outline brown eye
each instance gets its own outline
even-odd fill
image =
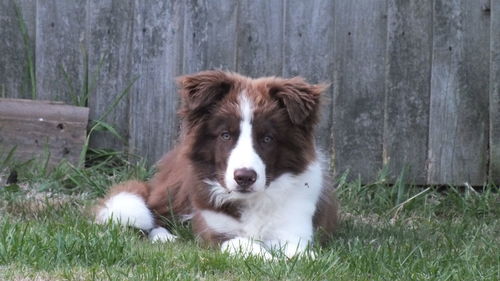
[[[272,136],[266,135],[268,136],[265,136],[262,140],[262,142],[267,144],[268,143],[272,142],[273,140]]]
[[[225,131],[221,133],[220,136],[222,140],[227,141],[231,139],[231,134],[230,136],[229,132]]]

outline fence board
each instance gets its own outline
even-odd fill
[[[130,95],[130,137],[129,141],[132,152],[144,157],[151,163],[159,159],[175,142],[178,132],[178,123],[176,115],[178,100],[174,78],[182,73],[183,5],[182,1],[150,1],[146,2],[135,0],[134,5],[133,47],[132,65],[133,75],[141,75],[133,85]]]
[[[313,1],[285,0],[268,1],[194,0],[187,1],[153,0],[146,3],[138,0],[84,0],[62,1],[0,0],[0,63],[0,97],[32,97],[25,50],[13,3],[18,4],[26,22],[31,48],[36,55],[34,66],[39,99],[61,100],[72,103],[77,94],[90,93],[89,102],[92,120],[102,115],[125,88],[138,77],[129,94],[105,120],[126,137],[130,151],[144,157],[151,163],[157,159],[174,144],[179,130],[176,110],[179,102],[173,77],[208,69],[225,69],[256,77],[266,75],[303,76],[310,82],[334,82],[326,95],[322,120],[317,133],[319,146],[331,154],[335,176],[351,169],[351,179],[359,177],[366,183],[372,181],[383,166],[387,165],[391,183],[404,166],[410,168],[406,180],[421,184],[482,184],[488,179],[500,182],[500,26],[500,0],[432,0],[410,1],[384,0],[317,0]],[[125,144],[104,133],[95,135],[91,142],[94,147],[125,149]],[[91,81],[85,85],[87,72]]]
[[[476,185],[483,184],[486,179],[488,130],[488,93],[489,61],[489,16],[481,9],[488,1],[442,0],[436,0],[434,8],[433,53],[430,106],[429,151],[428,183],[462,184],[466,182]]]
[[[236,58],[237,18],[238,2],[229,0],[210,1],[208,0],[185,1],[185,3],[184,58],[183,72],[186,74],[208,69],[213,69],[236,70]]]
[[[36,74],[38,98],[43,99],[61,100],[71,103],[76,96],[84,94],[84,76],[86,68],[84,47],[85,47],[86,8],[87,0],[64,1],[46,0],[48,1],[37,1],[36,22]]]
[[[334,173],[338,175],[349,169],[351,178],[361,177],[362,182],[369,182],[373,180],[382,167],[382,154],[385,81],[385,62],[387,21],[385,1],[362,0],[358,1],[347,1],[339,0],[335,2],[334,24],[335,34],[334,48],[335,54],[333,117],[332,131],[333,137],[333,157]]]
[[[334,23],[332,15],[334,7],[334,1],[327,0],[314,1],[287,0],[285,6],[285,20],[284,43],[283,73],[284,77],[302,76],[312,83],[331,83],[333,79],[333,53]],[[331,154],[332,141],[330,132],[332,113],[332,103],[333,89],[331,87],[324,95],[321,120],[316,134],[318,138],[318,144],[328,155]]]
[[[420,1],[410,1],[388,0],[387,68],[385,122],[384,127],[384,164],[387,165],[392,180],[399,176],[403,169],[405,169],[405,179],[411,182],[422,184],[426,183],[427,141],[428,143],[430,81],[432,42],[432,0]]]
[[[282,52],[283,44],[283,1],[258,1],[246,0],[240,2],[238,15],[237,66],[237,70],[239,73],[253,77],[268,76],[275,76],[281,74],[283,56]]]
[[[21,0],[17,1],[0,1],[0,37],[3,41],[0,45],[0,72],[0,97],[23,98],[32,98],[34,94],[32,81],[34,81],[30,78],[34,76],[34,55],[36,2],[29,0]],[[23,39],[20,24],[20,20],[24,22],[28,37]],[[29,67],[30,63],[33,71],[31,76]],[[32,60],[31,63],[27,60],[30,56]],[[18,9],[16,10],[16,4]]]
[[[91,92],[89,98],[90,118],[95,121],[112,108],[113,104],[135,79],[131,74],[133,9],[133,1],[109,0],[89,0],[89,14],[88,30],[89,38],[89,57],[88,62]],[[117,132],[126,139],[128,138],[128,96],[124,96],[104,121],[113,125]],[[98,132],[93,135],[91,143],[93,147],[112,148],[123,151],[125,143],[108,132]]]
[[[491,40],[491,58],[490,93],[490,156],[489,179],[498,185],[500,185],[500,0],[491,0],[491,26],[490,30]]]

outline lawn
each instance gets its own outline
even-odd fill
[[[342,221],[336,237],[325,247],[315,246],[316,259],[304,258],[283,259],[272,262],[253,257],[243,259],[198,246],[188,227],[174,222],[174,231],[182,238],[171,244],[152,244],[139,231],[108,225],[96,225],[90,220],[89,211],[96,198],[102,195],[111,184],[130,178],[147,179],[153,172],[140,163],[130,164],[119,154],[96,154],[95,159],[89,159],[87,168],[75,168],[64,163],[50,171],[43,163],[33,162],[15,165],[4,155],[0,160],[0,183],[5,182],[14,166],[18,176],[18,184],[0,185],[0,280],[500,280],[500,199],[497,188],[490,185],[476,191],[470,187],[460,188],[411,187],[399,181],[393,186],[386,185],[383,174],[375,184],[361,185],[357,182],[347,182],[344,177],[337,180],[339,198],[342,204]]]

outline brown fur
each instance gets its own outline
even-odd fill
[[[213,178],[223,184],[222,175],[217,172],[225,169],[227,156],[236,142],[239,128],[239,113],[237,105],[237,95],[242,91],[246,91],[256,106],[254,122],[256,150],[266,164],[267,183],[286,172],[296,174],[302,173],[315,156],[313,129],[319,118],[319,102],[321,92],[325,89],[325,85],[310,85],[300,78],[286,79],[272,77],[256,79],[252,79],[235,74],[218,71],[208,71],[178,78],[182,100],[182,104],[179,114],[182,120],[182,127],[178,145],[161,159],[157,165],[158,171],[148,183],[130,181],[113,187],[104,200],[122,191],[132,192],[144,198],[148,206],[157,217],[178,217],[184,215],[194,215],[192,220],[194,232],[210,245],[231,238],[211,231],[200,217],[198,210],[212,209],[239,218],[240,210],[238,203],[227,203],[218,207],[209,201],[209,191],[202,179]],[[337,221],[337,204],[331,189],[325,188],[326,195],[319,201],[313,224],[329,235],[335,230]],[[266,135],[259,135],[259,131],[272,134],[273,142],[269,144],[261,144],[260,140]],[[225,130],[235,137],[222,142],[219,136],[221,130]]]

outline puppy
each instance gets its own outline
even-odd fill
[[[270,256],[270,251],[279,250],[289,257],[305,251],[313,238],[314,231],[320,229],[326,238],[335,231],[337,223],[337,204],[331,189],[325,179],[325,166],[321,155],[315,147],[314,128],[318,121],[321,94],[325,89],[325,85],[310,85],[300,78],[285,79],[273,77],[253,79],[233,73],[218,71],[205,71],[197,74],[180,77],[178,81],[182,103],[179,114],[182,121],[178,145],[159,161],[157,174],[148,182],[130,181],[114,186],[96,208],[96,222],[104,223],[110,220],[147,231],[152,241],[169,241],[175,238],[162,224],[161,218],[174,219],[191,219],[194,233],[206,244],[219,246],[226,252]]]

